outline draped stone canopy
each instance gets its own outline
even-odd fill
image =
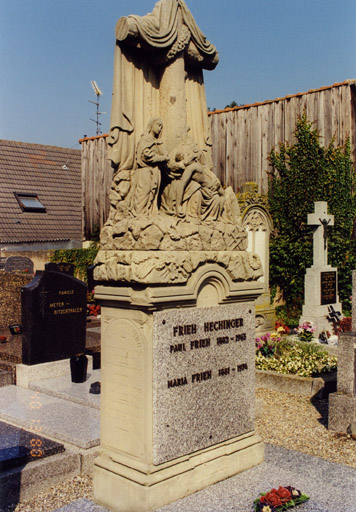
[[[132,15],[118,19],[116,27],[116,42],[114,66],[114,78],[110,133],[109,138],[109,157],[115,170],[131,169],[134,164],[135,147],[149,120],[158,114],[163,120],[165,128],[165,143],[168,149],[172,149],[190,126],[193,140],[207,153],[207,160],[211,166],[210,148],[211,148],[210,136],[202,69],[214,69],[218,62],[218,53],[214,45],[209,42],[199,28],[183,0],[160,0],[155,6],[152,12],[143,17]]]

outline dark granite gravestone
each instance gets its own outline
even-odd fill
[[[31,365],[69,358],[85,351],[87,285],[69,274],[50,270],[37,272],[33,280],[21,290],[22,318],[22,360],[23,364]]]
[[[5,268],[5,264],[6,258],[4,257],[0,257],[0,270],[4,270]]]
[[[63,445],[38,435],[2,422],[0,422],[0,472],[37,460],[66,451]]]
[[[96,266],[95,264],[91,265],[92,266],[87,267],[87,277],[88,287],[88,291],[91,292],[93,291],[96,285],[96,281],[94,279],[94,270]]]
[[[7,272],[13,273],[14,272],[19,272],[33,274],[34,272],[34,265],[31,259],[27,257],[19,256],[11,256],[6,259],[4,269]]]
[[[50,262],[45,264],[45,270],[47,271],[51,271],[64,273],[69,275],[74,276],[74,266],[73,264],[60,262],[61,263],[59,263]]]

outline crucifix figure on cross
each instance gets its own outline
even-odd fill
[[[315,202],[314,213],[308,215],[308,225],[314,226],[313,241],[313,267],[323,267],[328,265],[327,257],[327,225],[334,225],[334,215],[327,215],[327,202],[319,201],[320,202]]]

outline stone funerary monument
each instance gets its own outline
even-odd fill
[[[263,444],[254,429],[254,326],[255,320],[254,301],[263,291],[261,263],[259,257],[247,252],[247,236],[241,224],[238,202],[231,188],[224,189],[212,170],[211,147],[202,69],[214,69],[219,60],[217,51],[200,30],[183,0],[160,0],[149,15],[120,18],[117,24],[109,153],[113,168],[109,217],[102,231],[95,271],[96,297],[102,308],[102,373],[101,444],[94,471],[94,493],[96,502],[114,511],[149,511],[258,464],[263,460]]]

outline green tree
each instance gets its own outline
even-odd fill
[[[314,212],[314,201],[326,201],[328,205],[328,212],[335,216],[334,226],[328,229],[328,247],[329,263],[338,268],[339,284],[339,294],[345,313],[349,313],[351,308],[350,298],[352,291],[352,270],[356,268],[356,241],[351,239],[356,213],[356,175],[350,156],[350,141],[348,140],[343,148],[334,147],[334,140],[326,147],[321,146],[318,131],[313,129],[305,114],[298,119],[295,133],[297,141],[294,145],[280,143],[278,153],[273,149],[270,153],[269,158],[273,168],[269,175],[269,205],[275,228],[271,238],[270,251],[270,283],[274,292],[278,286],[282,291],[287,308],[300,310],[303,302],[305,270],[312,265],[312,228],[307,225],[307,214]]]

